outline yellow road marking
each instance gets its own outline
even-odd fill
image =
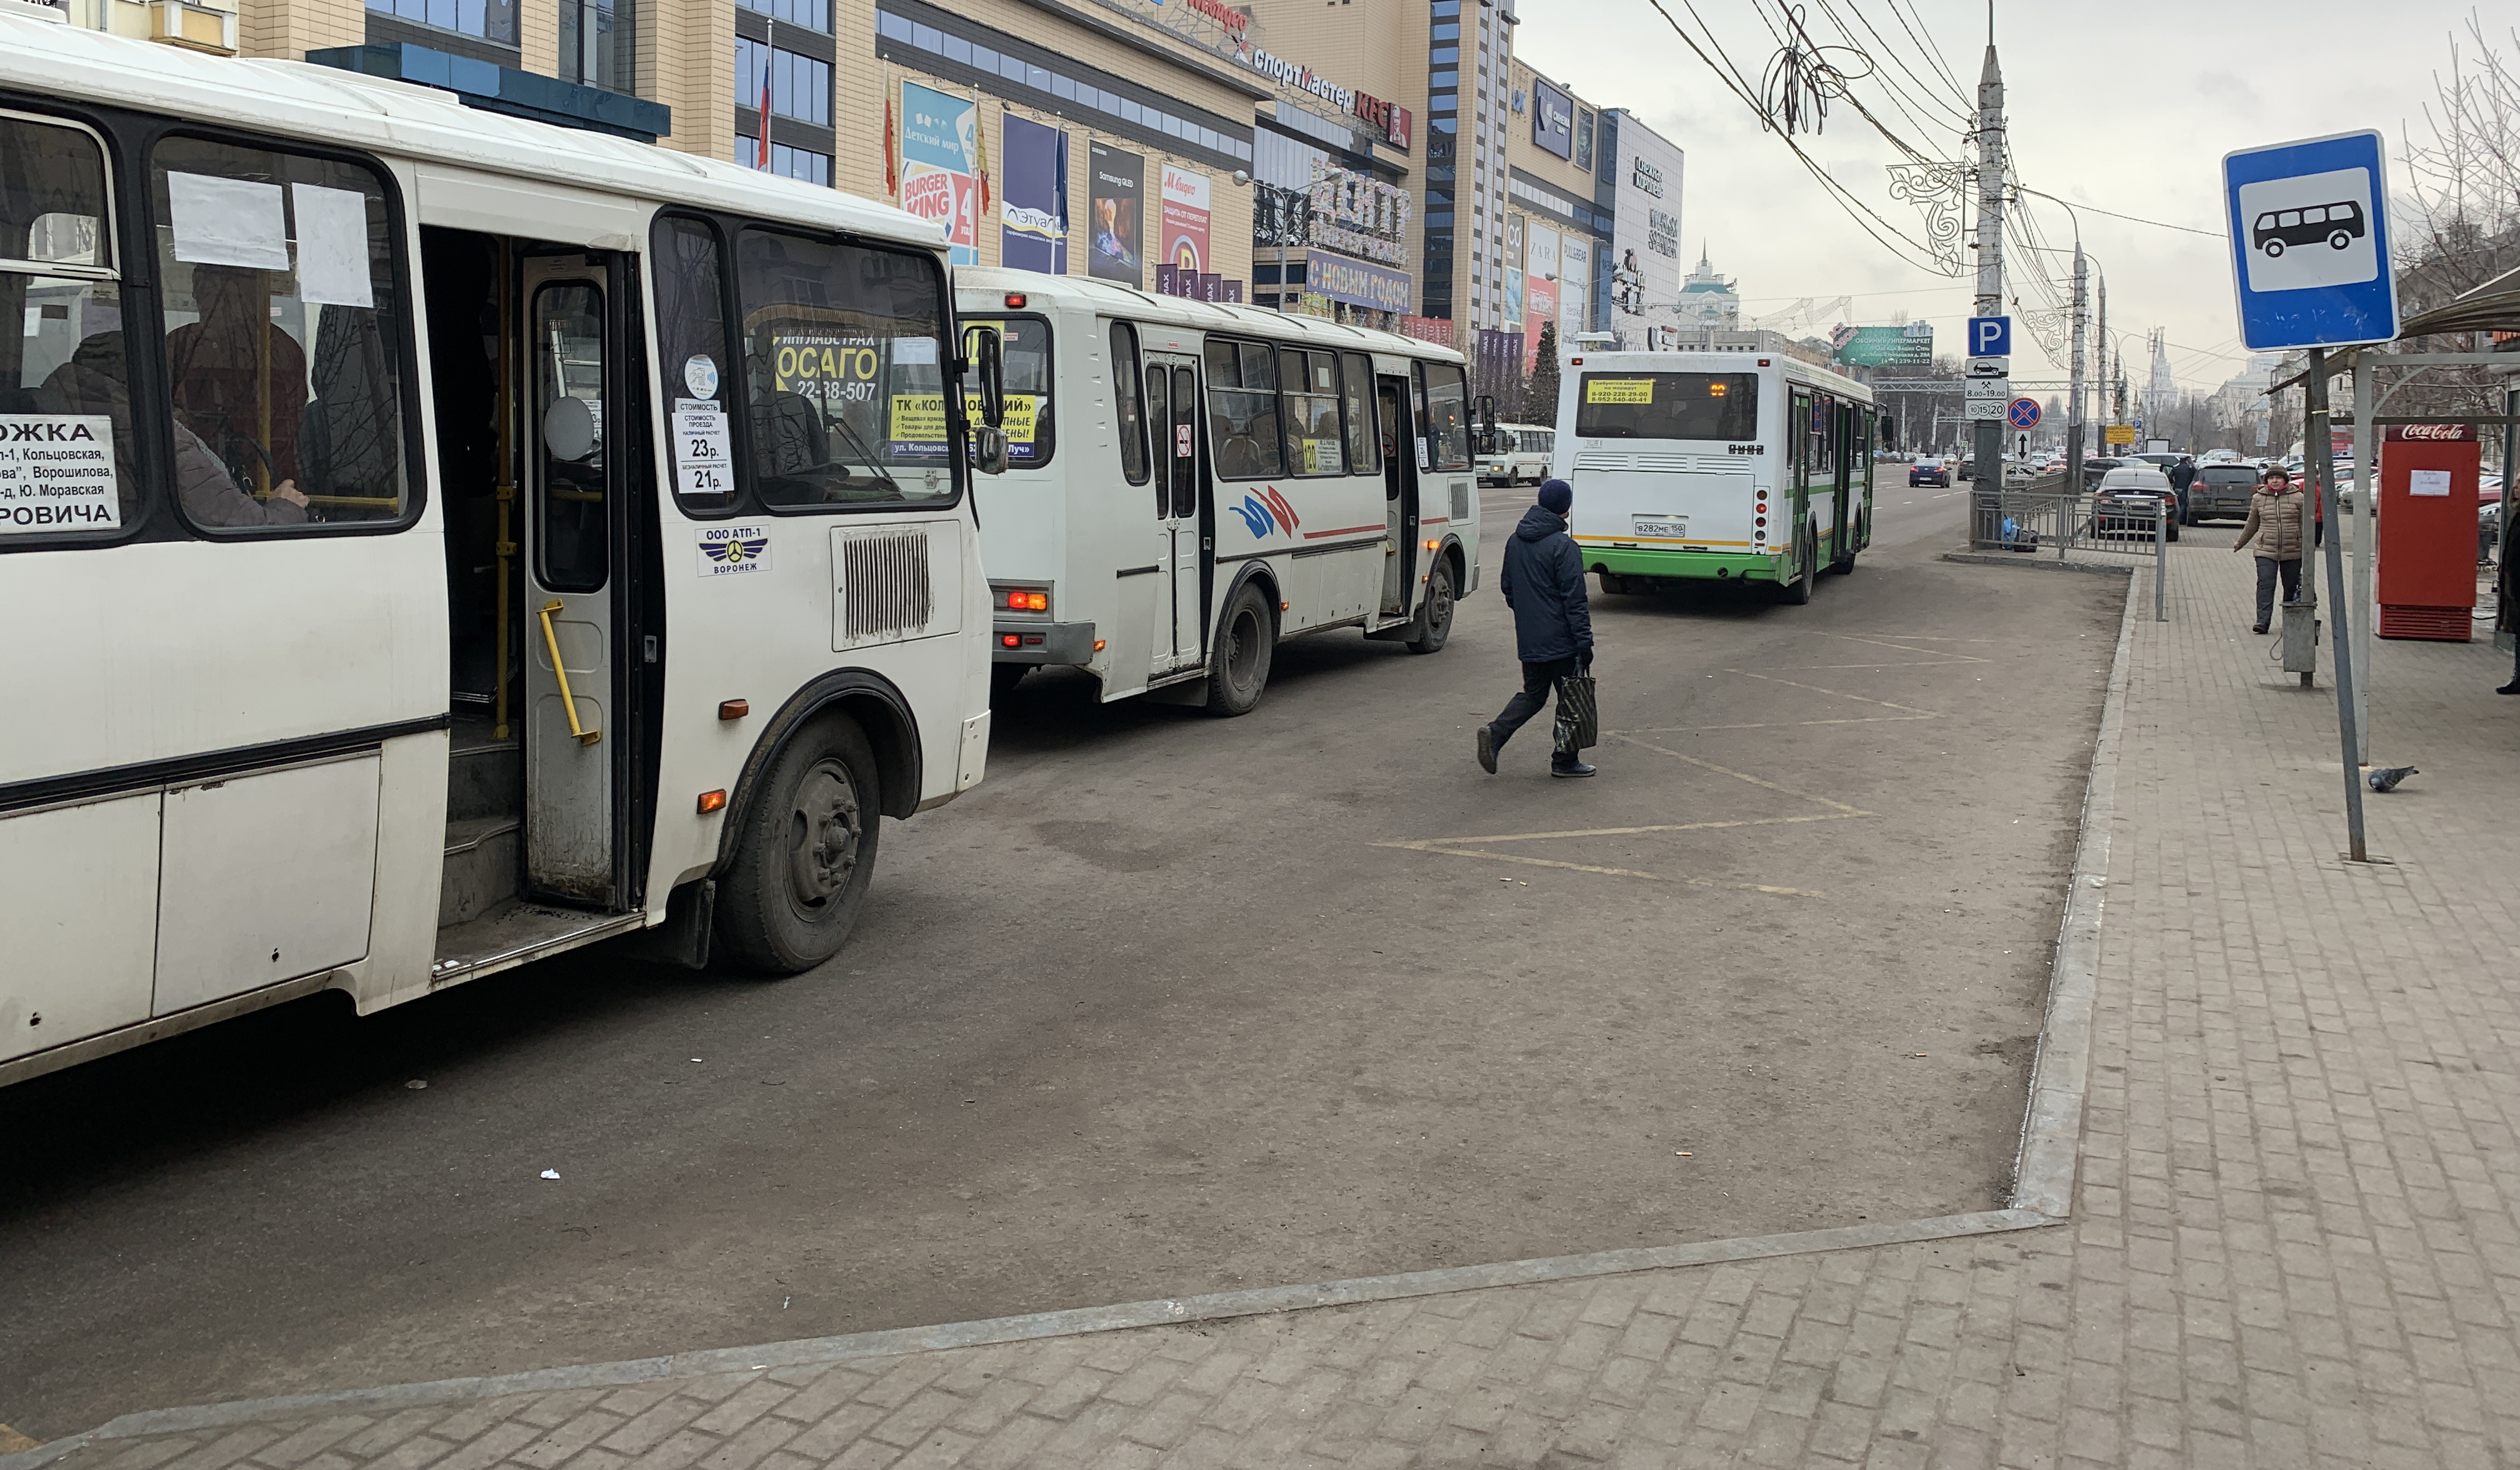
[[[1655,727],[1640,728],[1626,733],[1635,734],[1719,732],[1812,726],[1827,726],[1868,723],[1895,723],[1941,718],[1933,714],[1905,714],[1873,717],[1856,717],[1780,722],[1768,722],[1684,727]]]
[[[1372,844],[1377,846],[1424,849],[1428,844],[1459,845],[1483,844],[1713,829],[1844,820],[1874,815],[1851,809],[1847,812],[1759,819],[1748,819],[1507,834],[1497,834],[1388,841]]]
[[[1603,731],[1604,738],[1616,738],[1749,783],[1770,790],[1817,803],[1848,816],[1864,816],[1870,815],[1851,806],[1721,766],[1620,732]]]
[[[1588,865],[1487,851],[1464,851],[1427,841],[1380,843],[1376,846],[1394,847],[1442,855],[1495,861],[1608,875],[1629,876],[1699,887],[1755,892],[1777,896],[1825,898],[1824,892],[1780,886],[1733,882],[1688,876],[1669,876],[1642,870]]]
[[[1912,715],[1927,718],[1937,718],[1936,712],[1923,711],[1915,707],[1822,688],[1744,670],[1734,669],[1727,671],[1766,682],[1773,682],[1789,687],[1902,711]]]
[[[40,1448],[40,1442],[28,1437],[5,1424],[0,1424],[0,1454],[14,1454]]]

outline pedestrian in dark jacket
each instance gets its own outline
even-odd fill
[[[1499,587],[1513,614],[1524,685],[1495,721],[1478,731],[1477,755],[1483,770],[1495,775],[1497,751],[1543,707],[1560,681],[1592,664],[1594,643],[1582,557],[1567,531],[1566,515],[1571,507],[1572,489],[1563,479],[1545,481],[1536,500],[1506,545]],[[1552,752],[1552,777],[1591,777],[1597,768],[1580,760],[1579,752],[1560,743]]]
[[[2167,471],[2167,478],[2176,495],[2182,523],[2189,523],[2187,513],[2191,487],[2200,472],[2191,456],[2182,455]]]

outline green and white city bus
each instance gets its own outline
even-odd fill
[[[1877,423],[1869,390],[1861,382],[1788,357],[1734,351],[1588,352],[1568,358],[1563,375],[1552,471],[1575,489],[1571,533],[1606,592],[1645,591],[1658,580],[1773,582],[1789,601],[1808,602],[1820,568],[1848,572],[1871,536],[1870,471]]]

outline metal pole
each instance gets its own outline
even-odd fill
[[[2084,462],[2086,456],[2085,388],[2085,359],[2087,344],[2088,264],[2078,234],[2076,242],[2067,453],[2066,492],[2078,498],[2085,490]]]
[[[2350,533],[2354,566],[2351,608],[2341,605],[2335,610],[2339,638],[2352,637],[2357,669],[2362,671],[2355,686],[2358,765],[2369,760],[2368,697],[2371,670],[2372,576],[2376,535],[2376,463],[2375,426],[2371,422],[2378,409],[2375,375],[2368,348],[2357,356],[2353,379],[2357,426],[2355,444],[2357,499],[2354,512],[2338,530]]]
[[[2155,613],[2157,622],[2166,621],[2166,530],[2170,512],[2169,506],[2156,506],[2155,516],[2156,565],[2155,572]]]
[[[2341,631],[2334,644],[2341,759],[2346,796],[2350,862],[2368,862],[2359,763],[2354,641]],[[2332,454],[2327,451],[2329,440],[2326,354],[2320,346],[2309,350],[2310,369],[2305,380],[2305,454],[2324,519],[2331,524],[2337,521]],[[2341,537],[2326,538],[2324,556],[2335,615],[2344,620],[2348,602]]]
[[[1989,34],[1978,91],[1977,140],[1979,149],[1979,216],[1977,226],[1976,316],[1991,317],[2003,315],[2002,228],[2005,191],[2003,90],[1993,33],[1993,14],[1990,6]],[[1982,481],[1991,475],[2000,493],[2002,487],[2002,418],[1980,420],[1974,424],[1976,473]]]

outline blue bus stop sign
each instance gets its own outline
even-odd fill
[[[2398,335],[2399,322],[2390,252],[2384,145],[2380,134],[2369,130],[2230,153],[2224,159],[2227,209],[2242,340],[2253,352],[2386,341]]]

